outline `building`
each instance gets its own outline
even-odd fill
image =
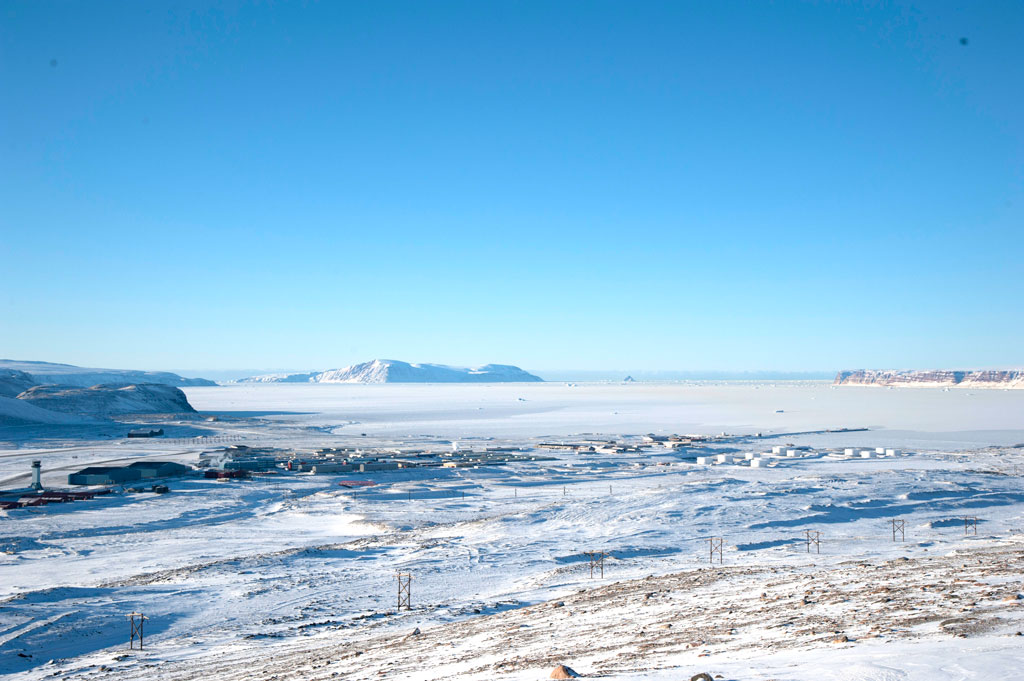
[[[161,461],[140,461],[124,467],[89,467],[68,475],[68,483],[72,485],[93,485],[118,484],[145,479],[181,476],[192,469],[187,466],[173,462]]]
[[[287,464],[288,460],[294,457],[294,452],[270,447],[251,447],[244,445],[232,445],[221,449],[201,453],[199,459],[199,466],[203,468],[214,468],[226,470],[269,471]]]
[[[173,477],[184,475],[191,470],[189,466],[173,462],[159,461],[139,461],[131,464],[128,468],[139,471],[142,479],[154,478]]]
[[[147,438],[161,436],[165,433],[162,428],[158,429],[141,428],[139,429],[134,429],[128,432],[127,437],[130,438]]]
[[[72,485],[91,485],[118,484],[141,479],[142,476],[140,472],[129,467],[109,467],[98,466],[94,467],[88,467],[68,476],[68,483]]]
[[[244,478],[248,475],[246,471],[242,470],[206,470],[204,473],[204,478],[209,479],[229,479]]]

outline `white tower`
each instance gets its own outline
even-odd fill
[[[36,460],[31,463],[32,469],[32,482],[31,487],[36,490],[42,490],[41,479],[41,461]]]

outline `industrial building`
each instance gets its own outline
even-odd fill
[[[68,483],[72,485],[92,485],[119,484],[144,479],[171,477],[183,475],[191,469],[187,466],[173,462],[159,461],[144,461],[134,463],[128,466],[120,467],[97,466],[85,468],[68,476]]]
[[[142,477],[140,472],[127,467],[94,466],[83,469],[68,476],[68,483],[72,485],[91,485],[118,484],[138,480]]]
[[[134,429],[128,432],[127,437],[130,438],[145,438],[156,437],[164,435],[164,432],[162,428],[157,429],[143,428],[138,429]]]
[[[282,450],[271,447],[251,447],[244,445],[232,445],[221,449],[204,452],[199,456],[199,466],[203,468],[213,468],[225,470],[241,470],[254,472],[275,470],[286,463],[295,454],[289,450]]]
[[[100,495],[110,494],[110,489],[104,489],[85,492],[49,491],[27,494],[18,492],[14,498],[0,498],[0,510],[8,510],[28,507],[43,506],[54,503],[62,503],[83,500],[88,500]]]
[[[248,472],[244,470],[206,470],[204,473],[204,478],[209,479],[216,479],[220,480],[229,479],[238,479],[248,477]]]
[[[129,468],[139,471],[142,479],[155,478],[172,477],[181,476],[191,470],[189,466],[173,462],[159,461],[140,461],[130,464]]]

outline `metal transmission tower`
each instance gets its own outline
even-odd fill
[[[411,610],[411,573],[405,573],[397,572],[398,588],[397,593],[398,601],[397,610],[400,611],[404,605],[407,610]]]

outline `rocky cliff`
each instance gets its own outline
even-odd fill
[[[834,385],[906,386],[980,388],[1024,389],[1024,370],[853,370],[855,371],[839,371],[834,381]]]

